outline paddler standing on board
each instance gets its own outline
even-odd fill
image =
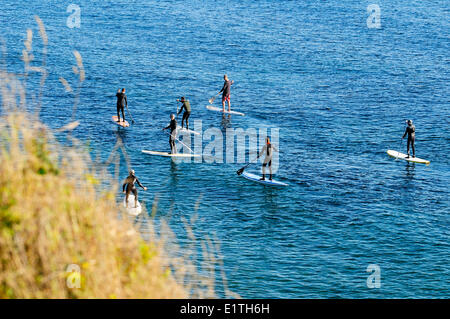
[[[171,149],[171,154],[176,154],[176,145],[175,147],[176,132],[177,124],[174,113],[173,115],[172,113],[170,117],[171,119],[171,120],[168,126],[164,128],[163,127],[163,131],[170,128],[170,135],[169,142]]]
[[[413,159],[415,156],[415,144],[414,146],[415,140],[415,127],[412,122],[412,120],[407,120],[407,126],[404,134],[401,139],[405,138],[406,135],[408,135],[407,144],[407,158],[411,157],[410,156],[410,144],[412,149],[413,155]]]
[[[116,122],[121,122],[120,117],[120,111],[121,111],[123,119],[123,122],[125,122],[124,109],[124,105],[128,106],[127,105],[127,98],[125,92],[125,88],[122,88],[122,91],[120,91],[120,88],[116,94],[117,100],[117,117],[118,121]]]
[[[176,114],[178,115],[184,110],[183,116],[182,118],[181,125],[182,129],[184,127],[183,124],[185,120],[187,131],[189,128],[189,119],[191,112],[191,108],[189,100],[186,100],[185,97],[181,97],[178,101],[182,103],[182,105],[178,113]]]
[[[136,183],[142,188],[147,191],[147,188],[142,185],[139,181],[135,175],[135,171],[134,170],[130,170],[129,175],[125,180],[123,186],[123,191],[126,195],[125,202],[126,200],[126,206],[128,209],[128,198],[130,193],[132,192],[135,198],[135,208],[137,208],[138,196],[137,187],[136,189],[135,183]]]
[[[275,146],[271,144],[270,139],[269,137],[266,137],[266,143],[263,147],[257,158],[261,157],[264,153],[265,157],[264,162],[263,161],[262,168],[262,178],[259,180],[265,180],[265,171],[267,164],[269,167],[270,176],[269,174],[269,180],[272,180],[272,162],[273,150],[278,151],[278,150]]]
[[[225,112],[225,103],[227,100],[228,104],[228,109],[229,113],[231,110],[230,99],[230,95],[231,85],[235,82],[229,80],[226,74],[224,76],[224,84],[222,88],[219,92],[220,93],[222,93],[222,104],[223,110],[221,111]]]

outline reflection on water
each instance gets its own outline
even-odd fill
[[[406,172],[405,177],[406,175],[407,179],[412,181],[414,179],[415,175],[415,163],[413,163],[407,162],[407,165],[405,167]]]
[[[127,130],[118,126],[116,132],[117,139],[119,138],[123,140],[121,141],[125,144],[127,136]],[[117,143],[117,140],[116,141]]]
[[[279,188],[270,186],[264,186],[263,195],[264,193],[264,202],[261,208],[265,211],[266,211],[271,214],[278,214],[278,213],[280,209],[278,203],[278,197]]]
[[[177,175],[178,169],[176,161],[171,159],[170,162],[170,173],[171,181],[172,181],[174,185],[172,186],[176,186],[176,185],[178,181],[178,173]]]
[[[222,114],[222,118],[221,125],[224,130],[227,128],[230,128],[232,126],[231,119],[231,114],[225,115],[226,114]]]

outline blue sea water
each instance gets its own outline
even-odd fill
[[[41,43],[33,15],[39,15],[45,23],[49,41],[47,64],[49,75],[44,88],[41,118],[50,127],[57,128],[70,122],[73,100],[58,80],[61,76],[75,84],[73,49],[81,52],[86,73],[77,112],[81,124],[73,133],[106,159],[120,135],[138,177],[150,190],[139,194],[149,210],[156,196],[159,200],[155,220],[166,219],[182,241],[186,240],[182,217],[189,219],[195,214],[195,203],[199,201],[194,231],[197,237],[215,236],[220,243],[229,289],[247,298],[450,298],[449,247],[449,126],[450,122],[449,55],[449,1],[352,1],[285,1],[263,0],[109,1],[24,1],[2,0],[0,10],[0,36],[7,49],[5,60],[10,71],[20,73],[24,68],[20,59],[27,27],[34,31],[33,43],[36,65],[42,60]],[[159,130],[168,123],[168,114],[176,110],[175,99],[186,94],[194,110],[190,119],[202,119],[204,128],[223,127],[221,114],[205,110],[208,99],[219,90],[225,73],[236,82],[232,89],[232,105],[247,116],[232,116],[229,126],[235,128],[280,128],[280,169],[275,177],[291,185],[282,189],[267,187],[237,177],[235,172],[242,164],[173,163],[170,159],[141,154],[141,149],[168,150],[167,136]],[[385,154],[387,149],[406,150],[400,143],[405,119],[413,119],[416,126],[417,156],[431,160],[428,166],[396,161]],[[126,86],[130,110],[136,123],[124,131],[108,121],[115,112],[115,91]],[[73,2],[81,7],[81,28],[68,28],[66,7]],[[367,28],[367,7],[377,3],[381,9],[381,28]],[[367,288],[368,264],[379,265],[381,273],[381,288]],[[29,79],[28,90],[37,89],[40,80],[37,75]],[[122,160],[120,179],[126,177],[126,166]],[[258,166],[250,166],[248,171],[257,172]]]

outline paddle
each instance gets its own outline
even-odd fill
[[[129,115],[131,119],[133,125],[135,122],[132,117],[127,105],[126,103],[126,108]]]
[[[188,150],[192,153],[194,153],[192,149],[181,141],[176,137],[175,138],[176,140],[188,148]],[[172,134],[164,130],[164,132],[170,136]]]
[[[178,108],[179,106],[178,102],[181,102],[177,99],[176,101],[177,105],[176,116],[177,119],[179,114],[178,112]]]
[[[254,160],[247,164],[243,167],[236,171],[237,175],[241,175],[248,166],[254,163],[258,160],[259,156],[254,159]]]
[[[221,92],[217,93],[216,95],[209,99],[209,103],[212,104],[216,98],[216,97],[220,95]]]
[[[403,141],[403,137],[400,141],[400,148],[399,149],[403,148],[402,147]],[[397,155],[395,159],[396,160],[398,160],[400,152],[401,151],[397,151]]]
[[[400,151],[402,149],[403,139],[405,137],[402,137],[400,141]],[[398,160],[399,156],[398,156],[400,152],[399,150],[397,153],[397,155],[395,160]],[[408,122],[406,119],[406,124]]]
[[[248,166],[256,162],[260,156],[258,155],[255,159],[240,169],[235,172],[239,175],[241,175]],[[280,153],[279,149],[278,151],[277,149],[276,151]]]

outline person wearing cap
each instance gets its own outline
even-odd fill
[[[170,129],[170,135],[169,142],[171,149],[171,154],[176,154],[176,148],[175,144],[176,132],[177,124],[174,113],[170,115],[171,120],[168,126],[164,128],[163,129],[163,130]]]
[[[185,97],[181,97],[181,99],[180,100],[176,100],[182,103],[182,105],[178,113],[177,112],[177,117],[184,109],[184,111],[181,123],[181,127],[184,128],[183,124],[184,120],[186,124],[186,129],[189,129],[189,119],[191,112],[191,108],[189,100],[186,100]]]
[[[136,183],[142,188],[146,191],[148,189],[142,185],[135,175],[135,171],[134,170],[130,170],[129,175],[125,180],[123,186],[123,191],[126,195],[126,206],[128,209],[128,198],[131,191],[135,197],[135,207],[137,207],[138,197],[138,193],[135,184]]]
[[[229,80],[226,74],[224,76],[224,84],[222,88],[219,92],[220,93],[222,93],[222,102],[223,112],[225,112],[225,102],[228,102],[228,109],[229,113],[231,110],[230,99],[230,95],[231,85],[235,82]]]
[[[407,158],[411,157],[410,156],[410,146],[411,146],[413,154],[413,157],[415,157],[415,144],[414,146],[415,140],[415,127],[413,124],[412,120],[408,120],[407,122],[407,126],[405,132],[402,137],[402,139],[405,138],[406,135],[408,135],[407,144]]]

